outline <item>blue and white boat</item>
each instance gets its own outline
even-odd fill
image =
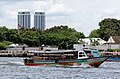
[[[24,59],[24,64],[27,66],[65,66],[63,67],[70,66],[79,66],[83,64],[86,64],[92,67],[98,67],[105,61],[110,57],[108,56],[100,56],[100,52],[99,54],[98,50],[91,50],[87,49],[83,51],[71,50],[66,50],[50,51],[36,51],[34,52],[34,56],[30,58],[26,59]]]

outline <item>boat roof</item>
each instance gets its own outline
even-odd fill
[[[45,51],[41,50],[43,51],[29,51],[27,52],[39,53],[66,53],[75,52],[79,52],[76,50],[59,50],[55,51],[57,50],[51,51]]]
[[[97,49],[85,48],[82,50],[87,51],[96,51]]]

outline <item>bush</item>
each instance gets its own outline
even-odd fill
[[[120,49],[107,49],[108,52],[120,52]]]
[[[0,42],[0,50],[6,50],[7,46],[8,48],[11,43],[12,45],[12,42],[7,41],[4,41]]]
[[[7,47],[4,43],[0,43],[0,50],[5,50]]]
[[[2,41],[2,43],[6,45],[10,45],[14,43],[13,42],[7,41]]]

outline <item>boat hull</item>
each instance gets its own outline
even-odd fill
[[[38,61],[35,60],[31,63],[25,63],[26,66],[66,66],[64,67],[69,66],[79,66],[83,64],[87,64],[93,67],[98,67],[105,61],[110,57],[97,57],[95,58],[87,58],[83,59],[69,60],[57,60],[57,62],[54,60],[36,60]]]
[[[98,67],[105,61],[110,57],[96,57],[98,58],[89,59],[89,60],[88,64],[93,67]]]

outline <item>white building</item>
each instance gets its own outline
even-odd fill
[[[26,29],[30,29],[31,21],[30,23],[31,18],[30,15],[31,17],[30,12],[30,10],[26,9],[20,9],[18,12],[18,29],[22,28]]]
[[[83,38],[79,39],[79,43],[81,44],[74,44],[73,48],[74,46],[74,49],[79,50],[83,50],[84,46],[86,48],[91,48],[101,50],[114,49],[120,49],[120,36],[110,36],[109,40],[107,41],[105,41],[100,38]],[[94,41],[94,40],[98,41],[100,45],[94,45],[96,46],[91,45],[91,40]]]
[[[107,43],[114,44],[120,44],[120,36],[110,36],[110,37],[107,42]]]
[[[81,38],[77,41],[80,43],[82,42],[83,43],[86,45],[90,45],[92,42],[96,41],[101,45],[107,42],[105,41],[100,38]]]
[[[40,10],[36,10],[34,16],[34,27],[37,29],[39,29],[43,31],[45,30],[45,12]]]

